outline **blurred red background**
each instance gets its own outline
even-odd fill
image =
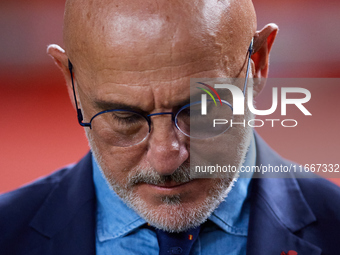
[[[41,176],[45,175],[64,165],[77,161],[89,150],[83,129],[77,124],[75,113],[70,103],[62,75],[46,53],[46,46],[51,43],[56,43],[62,46],[62,25],[64,1],[49,0],[17,1],[1,0],[0,5],[0,154],[0,193],[16,188]],[[258,15],[258,29],[262,28],[265,24],[273,22],[279,25],[280,31],[271,55],[270,77],[339,77],[340,73],[340,31],[340,1],[329,1],[304,0],[298,1],[279,1],[255,0],[254,4]],[[340,122],[328,117],[326,130],[323,125],[310,125],[292,130],[279,129],[279,131],[260,127],[258,131],[272,147],[285,157],[302,164],[309,163],[340,163],[339,156],[340,147],[338,131]],[[329,109],[331,116],[337,116],[340,109],[339,105],[332,105],[340,91],[338,87],[326,90],[315,86],[311,89],[312,95],[317,94],[317,99],[310,102],[310,106],[316,116],[323,116],[319,109]],[[259,97],[258,106],[267,105],[264,99],[269,93],[265,92]],[[334,182],[340,184],[340,179],[330,179]]]

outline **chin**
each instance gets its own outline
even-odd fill
[[[161,203],[157,205],[147,202],[134,192],[119,192],[117,193],[123,200],[126,204],[134,210],[153,227],[169,232],[181,232],[198,226],[205,222],[222,201],[226,198],[236,178],[232,178],[230,179],[216,179],[216,183],[210,190],[208,194],[203,201],[191,202],[182,202],[180,195],[164,196],[161,197]],[[115,183],[111,186],[115,191]]]

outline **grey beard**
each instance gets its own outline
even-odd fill
[[[206,221],[211,214],[226,197],[231,189],[236,178],[215,179],[216,181],[215,185],[211,188],[207,197],[204,201],[195,205],[195,207],[188,209],[183,206],[180,195],[163,196],[159,199],[164,203],[156,209],[152,208],[142,199],[133,192],[133,187],[139,183],[146,183],[156,185],[163,184],[167,181],[174,181],[179,184],[193,180],[190,176],[190,167],[182,165],[171,175],[167,176],[162,176],[152,169],[136,169],[130,173],[124,186],[118,184],[110,174],[106,175],[100,167],[102,173],[109,185],[123,201],[126,204],[135,211],[150,224],[155,227],[168,232],[181,232],[200,225]],[[95,157],[97,161],[96,154]]]

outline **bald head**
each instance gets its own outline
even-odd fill
[[[150,0],[142,1],[94,0],[90,1],[84,0],[68,0],[66,4],[64,31],[64,43],[66,47],[66,53],[75,65],[92,65],[87,67],[94,71],[101,68],[100,64],[103,58],[111,58],[113,68],[130,70],[141,69],[154,69],[163,66],[177,66],[182,65],[184,61],[191,62],[202,60],[208,61],[213,56],[219,56],[218,60],[214,58],[214,64],[226,68],[231,68],[228,63],[241,54],[243,58],[256,29],[256,18],[251,0],[227,0],[221,1],[209,0],[174,1],[162,0],[158,1]]]

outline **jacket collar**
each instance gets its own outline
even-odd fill
[[[91,153],[89,153],[72,169],[66,170],[60,181],[46,199],[44,203],[31,222],[31,227],[32,227],[42,234],[48,237],[53,237],[53,235],[62,229],[75,217],[77,213],[84,204],[94,199],[95,197],[92,176]],[[68,201],[64,201],[66,197]]]
[[[299,254],[321,254],[321,250],[312,244],[301,239],[294,234],[296,232],[316,221],[316,218],[306,201],[293,174],[289,174],[283,178],[257,178],[252,180],[251,195],[251,213],[249,225],[247,249],[248,254],[276,254],[280,255],[282,251],[294,250]],[[255,133],[256,144],[257,148],[257,166],[269,165],[274,166],[287,165],[287,161],[285,161],[277,154]]]
[[[32,241],[34,249],[25,251],[27,255],[44,254],[95,254],[95,210],[96,204],[92,174],[91,153],[88,153],[78,164],[73,167],[69,167],[49,177],[46,181],[50,183],[49,178],[56,178],[51,183],[55,183],[53,188],[36,214],[30,224],[34,231],[31,231]]]

